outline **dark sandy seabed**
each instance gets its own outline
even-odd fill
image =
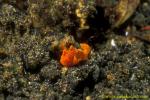
[[[127,100],[123,98],[118,99],[112,96],[124,96],[131,97],[130,100],[142,100],[150,97],[150,30],[141,30],[142,27],[146,26],[150,26],[150,0],[142,0],[138,6],[134,11],[132,16],[127,19],[127,21],[122,24],[117,28],[111,28],[116,21],[113,16],[118,15],[111,9],[117,5],[118,0],[85,0],[85,5],[83,5],[84,13],[86,17],[79,17],[74,11],[83,9],[78,5],[81,0],[0,0],[0,100],[29,100],[27,99],[36,100],[88,100]],[[59,61],[61,53],[57,46],[65,36],[71,36],[75,38],[76,43],[84,42],[90,45],[92,49],[90,54],[89,59],[65,70]],[[86,22],[88,29],[80,28],[82,23],[81,19],[86,20]],[[128,35],[124,34],[128,31]],[[105,17],[105,12],[107,13]]]

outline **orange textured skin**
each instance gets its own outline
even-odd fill
[[[60,60],[60,63],[64,66],[69,67],[77,64],[82,61],[87,59],[89,54],[91,50],[90,46],[88,44],[82,43],[80,44],[81,48],[82,49],[78,49],[74,47],[71,45],[69,49],[67,49],[65,48],[62,53]]]
[[[88,44],[82,43],[80,45],[82,50],[83,50],[85,61],[87,59],[89,54],[91,50],[91,48]]]

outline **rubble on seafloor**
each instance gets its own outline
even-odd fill
[[[0,0],[0,100],[20,99],[23,100],[31,99],[69,100],[78,100],[82,99],[89,100],[94,100],[109,99],[115,100],[118,98],[124,100],[125,98],[136,99],[150,98],[150,44],[150,30],[140,30],[150,25],[150,0],[11,0]],[[85,50],[81,47],[80,43],[88,44],[90,48],[85,60],[74,63],[72,67],[64,66],[60,63],[60,60],[63,50],[69,51],[72,45],[77,51],[81,52]],[[76,53],[75,58],[83,58]]]

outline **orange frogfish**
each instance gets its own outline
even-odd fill
[[[66,67],[70,67],[76,65],[80,62],[88,59],[88,56],[91,50],[91,48],[88,44],[84,43],[80,43],[80,48],[76,48],[72,45],[68,48],[63,49],[62,54],[60,59],[60,63],[64,66]]]

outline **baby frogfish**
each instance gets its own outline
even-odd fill
[[[80,62],[88,59],[88,56],[91,50],[91,48],[88,44],[84,43],[81,43],[80,46],[82,48],[77,49],[79,48],[75,48],[72,44],[69,48],[70,49],[65,48],[62,53],[60,60],[60,62],[63,66],[68,67],[70,67],[76,65]]]

